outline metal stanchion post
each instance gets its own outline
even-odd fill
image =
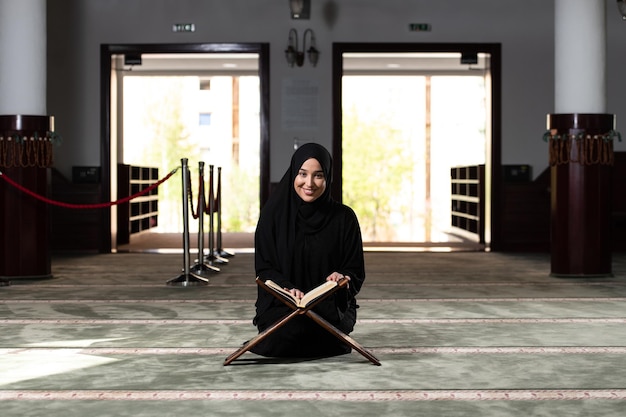
[[[216,255],[225,258],[233,257],[235,255],[223,249],[222,238],[222,232],[221,217],[223,208],[221,200],[221,167],[218,167],[217,192],[216,191],[217,209],[217,244]]]
[[[186,286],[205,285],[208,283],[208,279],[194,274],[190,272],[190,249],[189,226],[189,189],[188,191],[189,178],[188,159],[186,158],[181,159],[182,169],[182,187],[183,209],[183,241],[184,265],[183,274],[168,281],[167,280],[167,285],[178,286]]]
[[[203,276],[207,275],[207,274],[221,271],[218,267],[206,264],[203,259],[204,259],[204,219],[206,204],[205,197],[204,174],[204,162],[200,161],[199,164],[199,194],[198,198],[199,203],[198,208],[198,257],[195,261],[195,265],[191,267],[191,272],[198,275]]]
[[[205,259],[210,265],[214,265],[215,263],[224,264],[229,261],[216,255],[215,251],[214,242],[214,222],[215,200],[213,194],[214,172],[214,166],[210,164],[209,169],[209,196],[208,194],[209,203],[209,252]]]

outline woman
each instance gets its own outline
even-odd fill
[[[330,195],[330,186],[332,179],[332,159],[326,148],[314,143],[310,143],[300,146],[292,157],[290,166],[261,212],[255,235],[255,261],[256,275],[264,281],[270,279],[283,287],[299,298],[305,293],[326,281],[338,281],[344,277],[349,278],[349,285],[319,303],[313,310],[347,335],[352,331],[355,323],[357,306],[355,298],[365,279],[363,251],[360,227],[355,214],[351,208],[333,200]],[[350,353],[350,348],[303,314],[295,317],[250,350],[258,355],[277,357],[320,357]],[[254,323],[261,332],[292,311],[289,307],[259,287]]]

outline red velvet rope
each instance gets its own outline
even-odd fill
[[[209,183],[208,197],[205,197],[205,213],[208,215],[212,214],[211,210],[211,208],[214,214],[218,211],[217,208],[216,200],[214,196],[213,183],[213,177],[211,174],[209,177]],[[213,207],[211,207],[211,202],[213,202]]]
[[[198,209],[194,210],[193,201],[192,182],[191,177],[189,174],[186,186],[187,188],[188,198],[188,202],[189,206],[191,209],[191,214],[193,219],[198,219],[199,215],[198,212],[200,204],[200,198],[202,198],[200,191],[201,187],[201,182],[199,185],[197,208]],[[200,174],[200,180],[198,181],[202,181],[202,177]]]
[[[111,202],[92,204],[76,204],[61,202],[49,199],[43,196],[39,195],[17,183],[1,172],[0,173],[0,177],[8,183],[23,192],[39,200],[49,204],[72,209],[90,209],[105,208],[124,203],[129,201],[139,196],[146,194],[168,180],[171,176],[175,174],[179,167],[171,171],[167,176],[146,188],[130,196]]]
[[[201,214],[211,215],[210,199],[213,198],[213,214],[218,211],[216,199],[213,196],[212,176],[210,176],[209,195],[208,199],[205,193],[205,177],[203,173],[199,173],[198,197],[195,209],[194,210],[193,199],[192,184],[191,177],[188,178],[187,187],[189,199],[189,203],[191,208],[191,215],[193,219],[198,219]],[[204,211],[200,208],[204,204]],[[204,199],[204,203],[200,199]]]

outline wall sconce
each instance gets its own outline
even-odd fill
[[[288,42],[288,46],[285,52],[286,59],[290,67],[296,65],[299,67],[303,66],[304,62],[305,49],[308,56],[309,61],[314,68],[316,66],[319,58],[319,52],[316,47],[315,35],[312,29],[306,29],[303,36],[303,41],[302,50],[299,49],[298,34],[296,30],[292,28],[289,32]],[[309,49],[306,51],[307,43],[307,34],[309,38]]]
[[[622,16],[622,20],[626,20],[626,0],[617,0],[617,6],[619,11]]]
[[[290,9],[291,11],[291,15],[292,19],[309,19],[310,15],[310,0],[289,0]]]

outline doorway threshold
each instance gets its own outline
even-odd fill
[[[364,251],[369,252],[481,252],[485,251],[485,245],[475,242],[364,242]]]

